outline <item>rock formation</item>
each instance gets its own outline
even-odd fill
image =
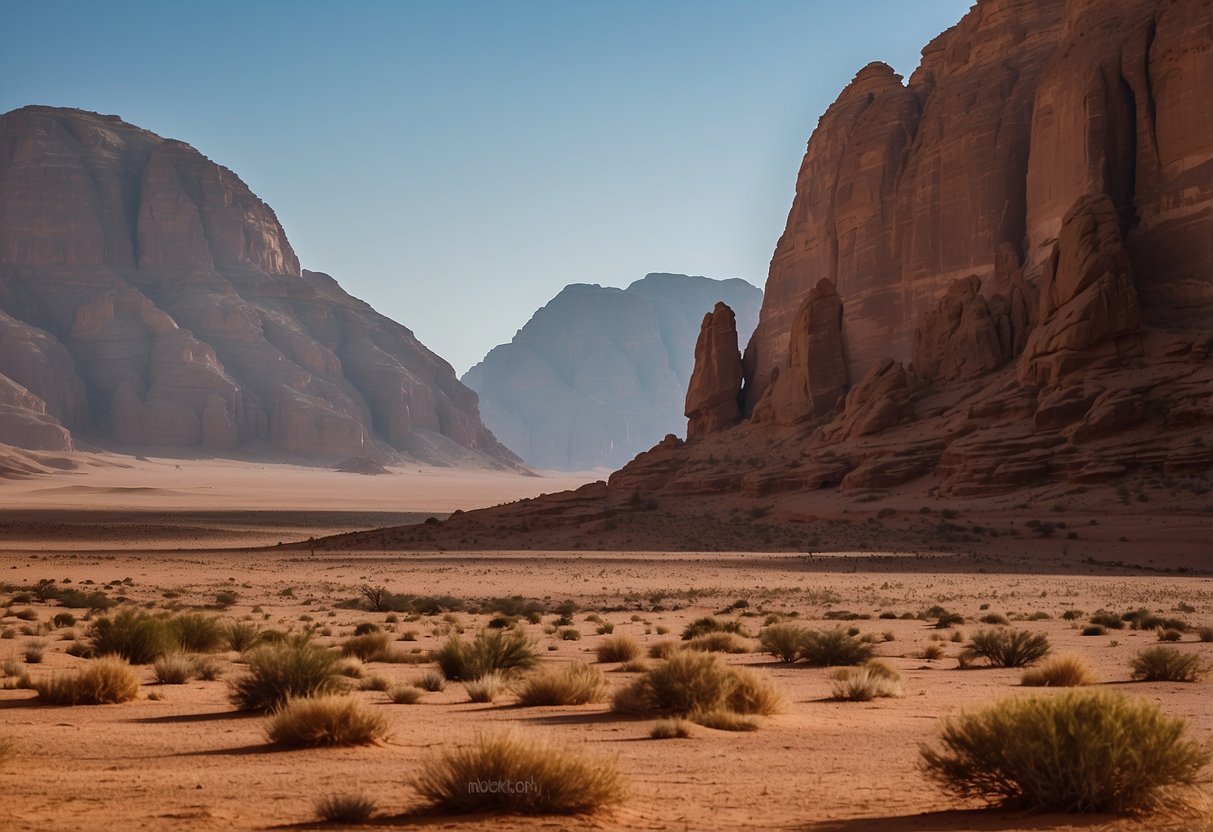
[[[623,289],[579,284],[568,286],[532,317],[509,344],[499,345],[463,376],[464,383],[479,393],[482,416],[497,437],[531,464],[542,468],[572,470],[619,466],[669,433],[683,434],[686,424],[684,413],[702,319],[720,301],[735,311],[737,338],[747,339],[757,320],[762,291],[739,279],[723,280],[653,273]]]
[[[663,442],[576,499],[574,514],[560,495],[461,516],[442,537],[494,546],[541,545],[540,529],[576,545],[639,546],[628,529],[682,528],[654,546],[693,547],[687,536],[721,506],[752,500],[750,518],[782,519],[784,526],[749,527],[729,545],[801,549],[796,530],[828,527],[864,510],[861,504],[899,495],[865,525],[920,499],[929,514],[932,501],[973,500],[1029,489],[1032,495],[990,502],[994,510],[1083,495],[1091,508],[1110,513],[1131,492],[1166,487],[1167,500],[1208,493],[1213,467],[1213,118],[1213,4],[1205,0],[979,0],[958,24],[932,41],[906,85],[883,63],[865,67],[822,117],[808,144],[787,224],[773,256],[759,324],[745,351],[745,414],[741,424],[685,444]],[[397,529],[395,541],[405,549],[436,545],[438,537]],[[928,532],[933,544],[955,531],[943,522]],[[661,522],[646,520],[647,505],[661,505]],[[526,540],[508,534],[525,517]],[[708,376],[719,357],[704,349]]]
[[[743,374],[739,349],[735,313],[725,304],[719,301],[712,311],[704,316],[694,353],[695,363],[685,398],[685,415],[687,419],[687,440],[692,441],[706,435],[718,432],[737,423],[741,419],[740,398]]]
[[[0,372],[43,404],[26,409],[103,445],[193,448],[215,452],[263,450],[319,459],[403,453],[428,461],[515,465],[519,461],[480,424],[475,394],[459,383],[452,369],[401,327],[350,296],[326,275],[303,271],[274,213],[233,174],[182,142],[167,140],[111,116],[45,107],[28,107],[0,116]],[[34,433],[0,429],[0,442],[44,442],[54,432],[43,427]]]

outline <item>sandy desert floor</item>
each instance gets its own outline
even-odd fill
[[[830,629],[839,610],[868,617],[842,623],[879,636],[876,652],[903,674],[905,696],[866,703],[832,702],[830,671],[782,664],[757,651],[725,658],[771,676],[787,705],[750,734],[695,727],[690,739],[650,740],[652,721],[613,714],[607,704],[521,709],[509,695],[491,704],[471,704],[458,682],[411,705],[393,705],[382,691],[355,692],[389,719],[392,737],[379,745],[349,749],[281,750],[267,742],[264,717],[241,714],[229,702],[226,680],[161,686],[147,666],[138,669],[143,685],[136,702],[63,708],[40,705],[29,690],[0,690],[0,732],[14,740],[18,756],[0,769],[0,829],[42,830],[310,828],[318,795],[353,791],[373,795],[385,820],[370,828],[800,829],[815,832],[1211,829],[1211,821],[1189,817],[1170,821],[1031,815],[961,803],[934,788],[917,769],[919,744],[933,740],[942,716],[1008,696],[1056,694],[1019,687],[1018,669],[957,669],[958,644],[929,621],[880,618],[942,606],[966,616],[965,633],[987,612],[1004,613],[1018,626],[1047,633],[1057,651],[1079,652],[1109,688],[1155,701],[1168,713],[1185,717],[1195,737],[1213,744],[1213,678],[1187,683],[1131,683],[1129,661],[1140,648],[1157,643],[1154,633],[1126,629],[1086,638],[1065,612],[1146,608],[1213,626],[1213,579],[1203,575],[1008,571],[967,552],[798,554],[605,552],[366,552],[248,551],[239,547],[357,527],[386,517],[450,510],[451,494],[480,505],[564,486],[552,481],[484,483],[474,498],[438,473],[392,478],[315,473],[314,503],[286,494],[272,469],[259,483],[230,485],[221,502],[199,501],[166,462],[163,477],[82,481],[30,480],[0,485],[5,502],[0,553],[0,655],[38,678],[81,664],[66,648],[87,631],[88,622],[41,631],[59,609],[49,603],[6,603],[18,589],[48,578],[121,596],[154,609],[212,609],[219,591],[236,592],[235,605],[212,613],[287,631],[319,626],[319,643],[340,645],[362,621],[383,625],[402,655],[436,648],[454,627],[472,633],[490,616],[465,612],[390,621],[385,614],[341,608],[365,583],[421,595],[450,595],[470,603],[517,594],[552,607],[568,599],[578,604],[576,642],[544,631],[555,615],[525,626],[545,662],[594,661],[598,624],[585,618],[593,612],[645,645],[677,638],[686,622],[744,601],[749,605],[730,614],[755,634],[769,613],[795,613],[806,626]],[[629,783],[626,802],[606,814],[582,818],[419,817],[412,779],[422,762],[442,749],[505,726],[614,759]],[[92,488],[151,488],[185,492],[202,513],[184,514],[169,495],[115,490],[99,509],[91,492],[51,490],[80,484]],[[375,661],[363,673],[403,684],[434,665]],[[1213,645],[1188,632],[1178,646],[1213,662]],[[238,653],[220,653],[226,679],[242,673]],[[604,664],[612,690],[636,677]],[[43,662],[23,664],[26,647],[45,641]],[[944,647],[945,658],[925,661],[921,652],[932,643]],[[405,495],[403,479],[424,483]],[[288,513],[267,509],[294,500]]]

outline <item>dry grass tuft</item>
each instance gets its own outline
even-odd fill
[[[423,692],[420,688],[410,685],[400,685],[391,688],[388,692],[389,697],[394,704],[415,704],[421,699]]]
[[[734,633],[728,632],[715,632],[698,636],[690,640],[684,645],[684,649],[702,652],[714,652],[734,654],[751,653],[751,643],[746,639]]]
[[[1082,657],[1075,654],[1062,654],[1049,659],[1039,667],[1025,671],[1021,678],[1021,685],[1032,687],[1075,687],[1091,685],[1097,682],[1095,675],[1089,664]]]
[[[498,630],[481,630],[470,643],[453,636],[436,653],[434,657],[446,679],[462,681],[473,681],[490,674],[529,669],[537,663],[538,656],[531,641],[522,630],[513,628]]]
[[[840,669],[834,676],[835,682],[832,695],[833,699],[843,701],[870,701],[876,698],[891,698],[903,696],[903,692],[900,674],[893,668],[887,664],[878,660],[872,660],[859,667]]]
[[[808,633],[807,629],[799,625],[783,623],[776,623],[765,628],[760,632],[759,639],[762,650],[775,656],[785,662],[793,662],[799,659]]]
[[[361,700],[351,696],[337,694],[314,697],[290,699],[272,714],[266,732],[269,739],[276,744],[291,747],[343,746],[371,744],[387,734],[386,720]]]
[[[524,680],[518,692],[520,706],[582,705],[599,701],[605,696],[606,686],[605,678],[598,668],[583,663],[575,663],[560,667],[548,667],[538,670]]]
[[[1051,649],[1047,636],[1043,633],[1031,633],[1025,630],[999,629],[976,632],[965,646],[964,654],[967,662],[977,658],[984,658],[991,667],[1023,667],[1033,664],[1048,655]]]
[[[687,738],[691,736],[690,724],[686,720],[679,718],[659,719],[655,722],[650,732],[650,737],[654,739],[664,739]]]
[[[728,709],[716,709],[708,711],[696,711],[688,715],[689,720],[697,724],[711,729],[736,732],[746,732],[758,730],[759,726],[758,721],[752,716],[744,715]]]
[[[1172,647],[1157,646],[1141,650],[1131,662],[1132,678],[1136,680],[1151,681],[1196,682],[1207,668],[1197,653],[1183,651]]]
[[[1185,808],[1186,794],[1201,781],[1201,773],[1210,761],[1210,751],[1185,736],[1185,721],[1164,715],[1154,703],[1108,692],[1075,690],[1052,696],[1013,697],[944,722],[941,750],[922,748],[924,772],[944,789],[964,798],[977,798],[1047,811],[1136,813]]]
[[[162,684],[178,685],[187,683],[193,676],[195,669],[193,661],[188,657],[179,653],[171,653],[160,657],[153,663],[153,669],[156,679]]]
[[[270,711],[277,708],[294,698],[325,695],[344,692],[346,684],[340,672],[338,655],[332,651],[318,647],[303,640],[295,640],[283,643],[259,647],[246,654],[247,669],[245,674],[230,683],[232,701],[242,710]]]
[[[624,790],[622,779],[613,761],[584,755],[512,733],[481,738],[472,746],[449,751],[425,764],[414,785],[433,809],[450,813],[469,813],[578,814],[592,812],[621,802]]]
[[[136,699],[139,689],[139,682],[134,672],[124,659],[114,656],[108,656],[88,662],[85,667],[71,674],[61,674],[33,682],[32,686],[42,701],[55,705],[92,705],[120,703]]]
[[[377,808],[375,801],[366,795],[358,794],[330,794],[320,798],[313,804],[317,820],[328,823],[351,825],[365,823],[371,819]]]
[[[604,639],[596,648],[597,661],[603,663],[627,662],[635,659],[641,655],[641,647],[632,637],[621,634]]]
[[[375,632],[368,632],[349,638],[342,646],[342,655],[355,657],[365,662],[386,660],[390,647],[390,639],[387,633],[377,631]]]
[[[464,689],[472,703],[490,703],[494,701],[508,689],[508,682],[503,674],[494,672],[463,683]]]
[[[781,697],[766,676],[749,669],[729,667],[716,654],[688,651],[677,653],[616,692],[611,704],[616,711],[641,714],[662,713],[685,716],[695,712],[730,710],[740,713],[764,715],[777,712],[781,706]]]

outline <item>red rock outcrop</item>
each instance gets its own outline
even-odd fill
[[[47,414],[44,402],[21,385],[0,373],[0,435],[6,439],[5,443],[24,448],[43,450],[72,450],[73,445],[69,431],[53,417]]]
[[[843,340],[843,305],[833,283],[824,277],[809,293],[801,305],[793,324],[788,361],[772,379],[766,403],[756,407],[753,418],[757,421],[770,419],[781,425],[794,425],[837,409],[849,386],[845,346]]]
[[[914,408],[909,393],[909,385],[904,366],[888,358],[884,363],[875,367],[847,394],[845,407],[838,419],[827,428],[827,437],[839,440],[881,433],[913,418]]]
[[[944,380],[954,381],[975,378],[995,370],[1011,357],[1012,330],[1009,305],[1000,295],[992,303],[980,294],[982,280],[974,276],[953,281],[936,309],[926,315],[915,334],[912,370],[918,377],[927,381]]]
[[[739,402],[743,378],[742,364],[738,344],[735,314],[725,303],[717,303],[712,311],[704,316],[695,349],[695,365],[686,394],[685,413],[688,419],[687,430],[688,441],[693,441],[707,435],[718,432],[737,423],[742,418]]]
[[[1140,354],[1140,314],[1129,255],[1121,240],[1116,210],[1109,196],[1099,195],[1080,198],[1066,216],[1050,259],[1045,265],[1041,286],[1040,323],[1029,338],[1020,362],[1020,379],[1047,386],[1075,370],[1094,365],[1123,364],[1127,358]]]
[[[348,295],[328,276],[302,270],[275,215],[236,175],[182,142],[163,139],[111,116],[45,107],[27,107],[0,118],[0,370],[45,403],[46,413],[100,443],[198,448],[221,452],[266,443],[279,451],[321,459],[402,452],[431,461],[516,465],[518,461],[480,422],[475,394],[459,383],[451,367],[419,343],[408,330]]]

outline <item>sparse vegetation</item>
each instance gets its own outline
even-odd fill
[[[418,678],[415,682],[415,686],[429,692],[438,692],[444,690],[446,683],[445,677],[441,673],[434,671],[427,671]]]
[[[1031,687],[1077,687],[1095,684],[1097,680],[1088,663],[1080,656],[1073,654],[1062,654],[1050,658],[1038,667],[1025,671],[1021,678],[1021,685]]]
[[[942,732],[942,749],[922,748],[924,772],[944,789],[964,798],[979,798],[1038,810],[1129,813],[1175,807],[1176,790],[1195,785],[1210,760],[1210,752],[1186,737],[1184,721],[1164,715],[1153,702],[1100,691],[1072,691],[1054,696],[1015,697],[947,721]]]
[[[843,701],[870,701],[876,698],[890,698],[902,696],[902,686],[900,674],[888,664],[878,660],[871,660],[860,666],[841,669],[835,673],[832,698]]]
[[[391,701],[395,704],[416,704],[421,698],[424,692],[420,688],[410,685],[399,685],[389,689],[388,694]]]
[[[687,738],[691,737],[691,732],[688,721],[680,718],[670,718],[666,719],[660,719],[655,722],[650,732],[650,737],[654,739],[664,739]]]
[[[604,663],[628,662],[640,656],[642,647],[630,636],[620,634],[612,636],[602,641],[596,648],[596,657],[599,662]]]
[[[965,646],[964,653],[965,659],[970,661],[976,658],[984,658],[991,667],[1023,667],[1033,664],[1046,656],[1052,650],[1047,636],[1042,633],[1033,633],[1023,630],[1000,629],[998,630],[983,630],[974,634]]]
[[[331,794],[320,797],[314,805],[315,814],[319,821],[336,824],[362,824],[371,819],[377,808],[373,799],[363,794]]]
[[[356,635],[346,640],[342,646],[342,653],[347,656],[354,656],[363,661],[381,661],[385,660],[389,651],[390,641],[388,634],[378,630],[373,630]]]
[[[480,676],[475,679],[462,682],[470,701],[474,703],[491,703],[506,690],[507,686],[504,676],[497,671]]]
[[[763,651],[777,657],[784,662],[793,662],[800,658],[808,630],[800,625],[781,623],[774,623],[764,628],[759,635],[759,642]]]
[[[339,669],[340,659],[336,653],[316,646],[303,639],[295,639],[284,643],[259,647],[246,654],[247,669],[245,673],[231,683],[231,700],[242,710],[272,711],[292,698],[320,696],[343,692],[346,685]]]
[[[88,633],[91,654],[96,656],[115,655],[122,657],[132,664],[149,664],[178,647],[177,638],[164,619],[154,617],[127,605],[110,616],[99,618],[91,623]]]
[[[873,657],[874,647],[840,629],[826,631],[807,631],[800,656],[809,666],[824,667],[857,665],[862,664]]]
[[[1141,650],[1131,662],[1132,679],[1144,681],[1195,682],[1206,669],[1198,654],[1164,646],[1157,646]]]
[[[90,705],[113,704],[129,701],[137,697],[139,689],[138,679],[128,663],[120,657],[108,656],[90,661],[86,666],[72,673],[56,674],[44,679],[33,681],[32,686],[41,701],[54,705]]]
[[[560,667],[545,667],[526,677],[518,691],[519,704],[526,706],[580,705],[599,701],[605,696],[606,684],[604,676],[598,668],[582,663],[574,663]]]
[[[742,636],[750,636],[740,621],[731,620],[721,621],[714,617],[708,616],[698,619],[687,625],[682,634],[682,640],[686,641],[710,633],[724,632],[736,634]]]
[[[695,711],[688,715],[688,719],[696,724],[717,730],[738,732],[759,730],[759,722],[752,716],[743,714],[727,709],[717,709],[708,711]]]
[[[512,733],[480,738],[473,746],[451,750],[425,764],[415,784],[423,799],[434,809],[450,813],[485,812],[511,812],[533,814],[574,814],[591,812],[620,802],[623,796],[623,781],[612,761],[590,757]],[[494,788],[488,784],[527,783],[526,789]]]
[[[339,694],[330,694],[315,697],[290,698],[272,714],[266,732],[271,742],[290,747],[340,746],[369,744],[385,736],[387,732],[386,720],[357,697]]]
[[[767,715],[778,711],[782,700],[768,678],[752,670],[733,668],[724,664],[716,654],[686,651],[677,653],[616,692],[612,703],[615,710],[639,714],[658,713],[687,716],[694,712],[732,710],[739,713]]]
[[[444,676],[449,680],[473,681],[491,673],[501,673],[528,669],[536,664],[538,657],[533,645],[521,629],[481,630],[470,643],[453,636],[437,651],[435,658]]]
[[[751,644],[747,639],[730,632],[716,632],[697,636],[684,645],[684,649],[702,652],[712,652],[736,654],[747,653],[751,651]]]
[[[161,684],[178,685],[187,683],[194,674],[194,665],[190,658],[180,653],[172,653],[160,657],[153,663],[153,670],[156,678]]]

